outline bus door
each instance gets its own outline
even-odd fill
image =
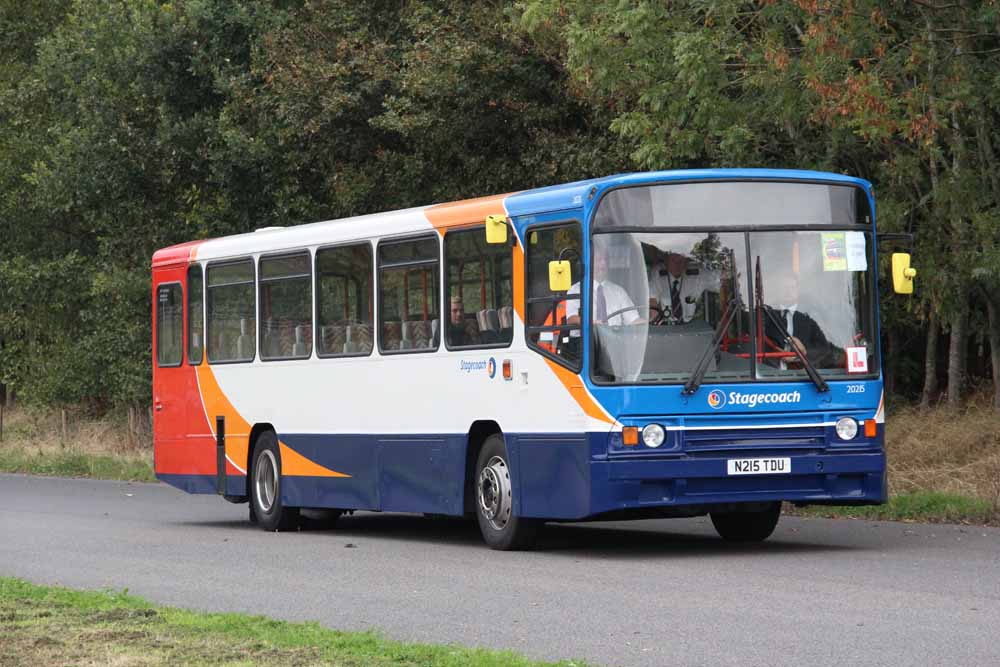
[[[185,277],[186,264],[156,268],[153,272],[153,433],[157,472],[179,472],[171,462],[183,460],[187,432],[186,395],[194,370],[185,363],[184,347]]]

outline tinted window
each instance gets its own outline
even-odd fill
[[[681,183],[625,188],[612,191],[601,200],[595,219],[595,228],[636,227],[657,227],[666,229],[680,227],[811,225],[871,225],[867,198],[858,187],[800,182],[721,182]]]
[[[183,305],[182,290],[179,284],[161,285],[157,291],[157,315],[156,319],[157,333],[157,362],[159,366],[177,366],[181,364],[182,358],[182,331]]]
[[[261,258],[259,264],[260,274],[261,358],[266,360],[310,357],[312,348],[312,286],[310,258],[307,252],[295,255]]]
[[[438,293],[439,259],[438,242],[436,236],[388,244],[384,243],[379,246],[379,341],[380,351],[388,353],[414,351],[425,351],[437,349],[439,338],[439,297]]]
[[[582,275],[581,254],[581,230],[577,223],[568,224],[531,230],[528,234],[526,291],[527,337],[529,345],[559,357],[575,368],[579,367],[582,356],[581,333],[579,318],[581,300],[580,279]],[[566,260],[571,264],[571,289],[567,292],[552,292],[549,288],[549,261]]]
[[[366,355],[373,349],[373,326],[372,252],[369,243],[318,250],[316,254],[318,327],[317,351],[320,356]]]
[[[448,233],[445,237],[446,282],[448,311],[447,342],[449,347],[482,346],[509,344],[513,336],[513,323],[512,250],[509,244],[498,245],[486,243],[485,229],[477,229]]]
[[[196,365],[202,362],[204,351],[203,345],[204,333],[204,286],[203,273],[200,265],[190,266],[188,273],[188,304],[187,311],[188,333],[188,362],[192,365]]]
[[[207,271],[208,324],[207,339],[208,361],[212,363],[242,361],[252,361],[255,355],[255,329],[254,264],[250,259],[234,263],[209,267]]]

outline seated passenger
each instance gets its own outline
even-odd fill
[[[449,345],[453,347],[459,347],[474,344],[468,337],[465,327],[465,314],[463,301],[461,295],[454,295],[450,301],[450,317],[448,331],[448,337]]]
[[[721,283],[721,274],[714,270],[690,266],[689,256],[667,250],[649,271],[650,306],[659,309],[663,314],[663,321],[671,323],[688,323],[694,318],[699,300],[706,290],[718,291]]]
[[[794,347],[807,356],[817,368],[841,367],[845,352],[829,342],[821,327],[811,316],[799,309],[799,285],[798,276],[788,269],[767,276],[763,286],[767,304],[763,307],[771,315],[763,314],[764,333],[766,337],[776,344],[785,339],[779,325],[784,328],[790,336],[784,347],[789,350]],[[778,365],[784,367],[786,362],[781,359]]]

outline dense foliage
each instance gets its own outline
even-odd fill
[[[0,0],[0,380],[39,403],[141,404],[149,402],[149,259],[155,248],[192,239],[513,190],[628,170],[713,166],[771,166],[827,169],[862,176],[875,182],[882,231],[916,231],[920,289],[915,299],[883,298],[883,336],[890,387],[901,397],[959,400],[971,377],[986,381],[1000,364],[1000,172],[996,168],[1000,119],[1000,0],[792,0],[526,0],[515,4],[484,0],[271,0],[36,0],[30,3]]]

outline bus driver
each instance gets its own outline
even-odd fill
[[[651,268],[649,274],[650,298],[650,307],[661,310],[664,322],[679,324],[690,322],[695,314],[698,301],[706,290],[718,291],[721,280],[720,272],[702,267],[689,269],[689,256],[668,250]]]
[[[595,245],[593,260],[593,315],[595,323],[613,325],[634,324],[644,320],[625,289],[608,279],[608,262],[606,249]],[[566,303],[567,324],[579,324],[580,320],[579,315],[580,303],[579,299],[568,299]],[[569,289],[567,296],[580,293],[580,282],[576,282]]]

